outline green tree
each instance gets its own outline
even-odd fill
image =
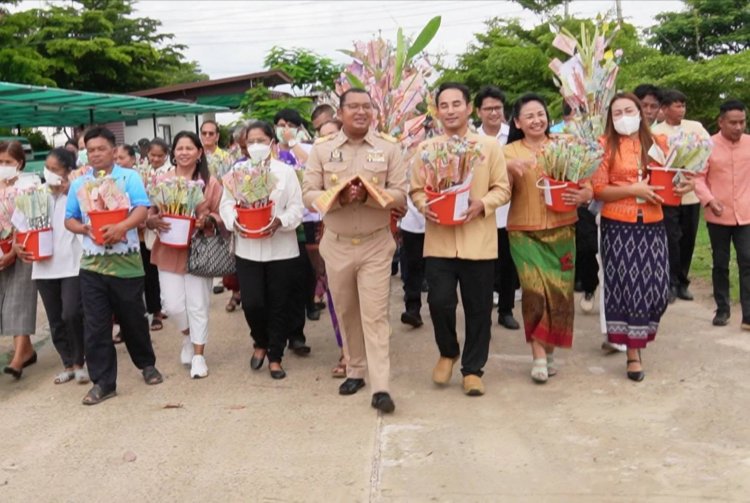
[[[184,46],[172,43],[173,35],[160,32],[161,22],[150,18],[133,17],[133,0],[77,0],[75,4],[61,5],[50,4],[43,9],[31,9],[13,13],[5,12],[0,20],[0,79],[8,81],[105,92],[127,92],[180,82],[194,81],[207,78],[199,69],[195,62],[186,61],[182,53]]]
[[[278,111],[284,108],[290,108],[298,111],[304,119],[309,121],[313,103],[311,99],[303,97],[284,97],[278,98],[273,96],[271,91],[263,86],[257,86],[247,90],[240,106],[244,118],[248,119],[261,120],[272,123],[275,115]]]
[[[314,52],[303,48],[284,48],[275,46],[270,49],[265,58],[264,64],[267,69],[278,69],[287,73],[293,80],[292,87],[303,94],[308,95],[315,92],[333,90],[335,80],[343,70],[343,66],[335,64],[330,58],[320,56]]]
[[[718,55],[739,53],[750,48],[750,3],[746,0],[683,0],[687,9],[682,12],[667,12],[656,15],[657,24],[649,29],[650,43],[666,54],[677,54],[693,60],[703,59]]]

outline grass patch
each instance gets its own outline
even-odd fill
[[[702,212],[701,215],[696,240],[696,244],[690,272],[691,277],[698,279],[710,288],[712,287],[712,252],[706,224]],[[731,299],[733,303],[739,301],[739,272],[734,248],[732,245],[729,266],[730,292]]]

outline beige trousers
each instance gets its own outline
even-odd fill
[[[368,370],[372,392],[388,392],[390,371],[389,350],[390,329],[389,312],[391,261],[396,248],[395,242],[388,229],[385,228],[361,239],[351,239],[326,231],[320,243],[320,253],[325,261],[329,288],[332,296],[343,337],[343,346],[348,378],[363,379]]]

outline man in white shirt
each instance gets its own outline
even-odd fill
[[[688,276],[694,249],[700,215],[700,204],[695,192],[691,191],[683,196],[681,206],[663,206],[664,218],[668,239],[670,270],[670,304],[677,298],[689,301],[693,300],[693,296],[688,289],[690,282]],[[652,132],[670,137],[682,132],[689,133],[695,133],[708,140],[710,136],[700,123],[696,121],[685,120],[687,97],[679,91],[673,90],[663,91],[661,109],[664,115],[664,121],[652,127]]]
[[[498,238],[498,257],[495,267],[495,280],[494,289],[498,294],[498,323],[507,329],[516,330],[521,327],[512,314],[516,287],[518,283],[517,273],[511,256],[508,237],[506,228],[510,202],[496,209],[496,219]],[[474,105],[482,125],[477,129],[480,135],[492,136],[496,137],[500,145],[506,145],[509,127],[505,122],[504,112],[505,94],[496,86],[483,86],[477,94],[474,100]]]

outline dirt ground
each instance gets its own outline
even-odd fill
[[[712,303],[705,288],[697,290],[698,301],[671,305],[656,341],[643,354],[646,379],[638,384],[625,379],[625,355],[603,356],[597,316],[577,315],[574,349],[558,352],[559,374],[541,387],[529,379],[531,356],[520,331],[508,331],[495,325],[485,380],[487,395],[475,399],[463,396],[458,372],[447,389],[437,389],[429,379],[437,354],[426,306],[422,307],[426,325],[416,331],[399,323],[401,284],[396,277],[392,283],[392,391],[397,407],[395,414],[381,417],[371,407],[369,386],[353,396],[340,397],[329,371],[339,356],[327,314],[306,326],[312,353],[307,359],[290,355],[283,361],[289,378],[273,382],[265,366],[259,373],[249,369],[251,345],[242,312],[225,313],[226,294],[213,297],[210,340],[207,349],[210,377],[193,381],[179,362],[180,338],[167,321],[164,330],[153,334],[158,366],[165,376],[164,385],[146,387],[122,345],[118,347],[120,370],[117,397],[92,408],[79,404],[88,387],[70,383],[57,386],[51,382],[60,365],[40,308],[39,363],[28,368],[20,382],[0,375],[1,452],[0,457],[0,502],[155,501],[318,501],[621,502],[750,501],[750,441],[748,364],[750,332],[741,332],[738,308],[728,327],[711,327]],[[2,338],[0,353],[8,353],[12,341]]]

